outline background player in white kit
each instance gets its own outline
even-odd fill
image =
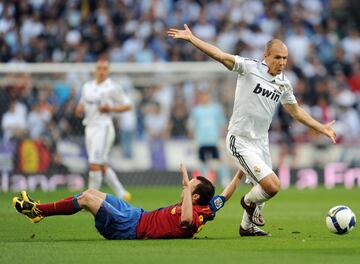
[[[108,77],[109,73],[109,63],[106,59],[101,59],[96,62],[95,79],[84,84],[82,88],[80,100],[76,108],[76,115],[80,116],[85,113],[83,123],[85,126],[85,143],[88,155],[89,169],[89,188],[94,188],[99,190],[101,186],[103,178],[109,187],[114,191],[117,196],[126,200],[130,200],[130,193],[126,191],[112,168],[108,166],[108,157],[115,138],[115,131],[112,118],[112,113],[118,113],[130,110],[132,105],[128,103],[128,99],[120,86],[116,84]]]
[[[220,62],[227,68],[238,73],[237,83],[233,113],[229,124],[226,145],[228,150],[236,161],[241,170],[247,175],[247,182],[251,183],[253,187],[241,200],[241,205],[245,209],[239,230],[240,236],[266,236],[271,235],[257,226],[263,226],[265,222],[261,214],[264,203],[278,193],[280,189],[280,182],[273,170],[269,151],[268,130],[275,110],[279,101],[293,118],[318,132],[327,136],[336,144],[336,134],[332,127],[335,121],[326,124],[322,124],[316,121],[299,106],[293,94],[292,86],[283,73],[288,57],[287,47],[281,40],[273,39],[267,43],[264,53],[264,58],[262,62],[243,58],[226,53],[214,46],[201,40],[192,34],[188,26],[184,24],[184,30],[169,29],[167,33],[170,37],[187,40],[197,48],[214,59]]]

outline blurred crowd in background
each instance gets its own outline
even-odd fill
[[[335,128],[339,135],[339,143],[351,145],[360,143],[360,2],[355,0],[285,0],[281,1],[267,0],[262,1],[254,0],[155,0],[151,1],[129,0],[106,0],[102,1],[88,0],[30,0],[26,1],[0,1],[0,59],[1,63],[54,62],[93,62],[105,52],[112,63],[135,62],[143,63],[156,62],[205,61],[210,59],[183,41],[175,41],[166,37],[166,29],[172,27],[181,28],[186,23],[195,35],[227,52],[261,60],[265,43],[274,37],[284,40],[290,51],[286,73],[291,81],[299,104],[319,121],[325,123],[337,119]],[[89,80],[93,76],[54,76],[54,82],[40,87],[32,82],[32,75],[24,75],[0,88],[1,139],[6,142],[26,135],[34,139],[41,137],[50,142],[66,138],[82,138],[83,130],[80,119],[73,115],[82,82]],[[235,80],[201,81],[188,81],[172,84],[163,84],[140,87],[134,86],[126,76],[121,76],[119,83],[124,86],[135,105],[135,111],[118,118],[119,140],[123,139],[125,154],[131,156],[131,148],[127,149],[126,143],[133,138],[142,139],[146,138],[179,139],[191,137],[192,132],[188,125],[192,109],[197,103],[197,93],[205,90],[210,94],[213,102],[222,106],[227,119],[231,116],[235,84]],[[292,149],[292,143],[314,142],[320,145],[331,144],[326,138],[320,137],[300,124],[295,123],[280,107],[271,128],[270,141],[283,144],[288,151]]]

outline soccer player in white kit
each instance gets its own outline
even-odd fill
[[[281,40],[275,39],[268,42],[265,48],[263,61],[257,61],[226,53],[214,46],[201,40],[192,34],[188,26],[184,25],[184,30],[168,29],[167,35],[176,39],[184,39],[209,56],[221,63],[230,70],[238,73],[233,112],[229,125],[226,145],[229,153],[246,176],[248,182],[252,183],[252,188],[241,200],[241,204],[244,209],[243,216],[238,233],[242,236],[267,236],[271,235],[258,227],[265,224],[261,211],[265,202],[278,193],[280,189],[279,179],[272,169],[271,159],[269,150],[268,131],[274,113],[279,102],[293,118],[309,127],[330,138],[335,145],[336,141],[336,134],[332,127],[334,120],[326,124],[322,124],[315,120],[298,105],[293,93],[293,88],[283,72],[288,58],[288,51],[286,46]]]
[[[109,77],[109,63],[106,59],[101,59],[96,62],[95,79],[84,84],[82,88],[80,100],[76,108],[76,115],[80,116],[84,114],[83,124],[85,125],[85,143],[88,155],[89,169],[89,188],[94,188],[99,190],[102,184],[103,179],[107,184],[115,193],[119,197],[125,200],[130,200],[130,193],[126,191],[112,168],[108,166],[108,157],[115,138],[115,131],[112,118],[112,113],[120,113],[131,109],[131,104],[128,103],[128,99],[120,85],[115,84]]]

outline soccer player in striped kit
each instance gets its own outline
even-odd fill
[[[103,178],[106,183],[115,193],[119,197],[125,200],[130,200],[130,193],[126,191],[112,168],[107,164],[109,153],[115,138],[115,131],[112,116],[113,113],[120,113],[131,109],[131,105],[121,86],[118,85],[109,78],[109,62],[105,59],[101,59],[96,62],[95,79],[84,84],[82,88],[80,100],[76,108],[76,115],[80,116],[84,114],[83,124],[85,125],[85,143],[88,155],[89,167],[89,188],[93,188],[99,190],[102,184]]]
[[[241,200],[241,204],[244,209],[243,216],[238,233],[242,236],[267,236],[271,235],[258,227],[265,224],[261,211],[265,202],[278,193],[280,189],[279,179],[272,169],[271,159],[269,149],[268,131],[274,113],[279,102],[292,117],[298,121],[331,139],[334,144],[336,143],[336,134],[332,127],[334,120],[326,124],[322,124],[315,120],[298,105],[294,95],[292,85],[283,73],[288,57],[288,51],[286,46],[280,39],[274,39],[268,42],[265,48],[263,61],[257,61],[226,53],[214,46],[201,40],[192,34],[188,26],[184,24],[184,30],[169,29],[167,33],[169,37],[186,40],[212,58],[221,63],[228,69],[238,74],[233,112],[229,125],[226,143],[227,149],[238,166],[247,177],[247,182],[252,184],[252,188]]]

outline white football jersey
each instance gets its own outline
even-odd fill
[[[233,70],[239,74],[238,75],[233,112],[228,128],[230,133],[237,136],[244,136],[250,138],[257,139],[267,137],[269,128],[272,120],[273,115],[279,102],[283,104],[293,104],[297,103],[293,93],[293,89],[289,81],[282,73],[274,77],[268,73],[268,68],[264,61],[262,62],[244,58],[239,56],[235,56],[235,62]]]
[[[128,101],[126,96],[121,86],[119,85],[115,85],[112,80],[108,78],[98,85],[95,80],[90,81],[84,84],[82,88],[81,94],[80,103],[84,105],[85,109],[85,116],[83,122],[84,125],[103,125],[112,124],[112,113],[101,113],[98,108],[102,105],[108,105],[112,107],[119,105],[124,104]]]

